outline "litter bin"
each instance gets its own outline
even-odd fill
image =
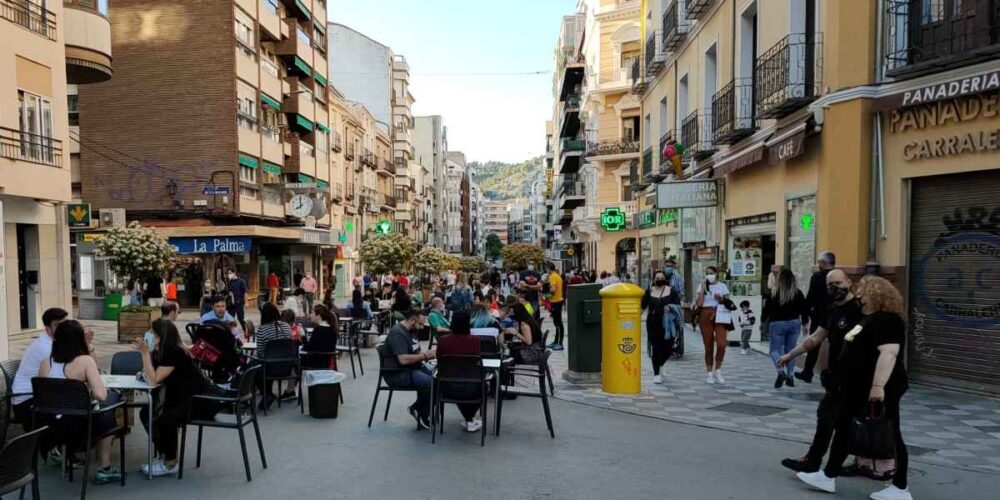
[[[630,283],[618,283],[603,288],[600,292],[602,299],[602,391],[613,394],[638,394],[641,389],[641,300],[644,294],[643,289]]]
[[[103,320],[112,321],[118,321],[120,316],[120,311],[122,304],[123,297],[122,294],[109,294],[104,297]]]
[[[568,346],[567,350],[568,362],[568,370],[564,372],[563,378],[574,383],[596,383],[600,377],[601,367],[601,299],[599,293],[602,286],[598,284],[580,284],[567,287],[566,307],[568,323],[567,328]]]
[[[331,370],[308,370],[303,373],[305,381],[306,393],[304,404],[308,407],[309,415],[315,418],[337,418],[341,391],[341,382],[347,378],[345,374]]]

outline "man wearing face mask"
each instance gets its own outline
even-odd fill
[[[809,306],[810,316],[810,333],[814,332],[825,324],[825,314],[830,304],[831,298],[827,292],[827,283],[826,279],[829,272],[835,268],[836,262],[836,257],[834,253],[829,251],[824,251],[818,256],[817,263],[818,270],[812,275],[806,299]],[[818,349],[812,349],[808,354],[805,362],[801,371],[793,375],[805,383],[811,383],[814,374],[813,370],[819,355]]]
[[[836,422],[838,402],[841,394],[839,366],[845,335],[855,327],[863,318],[860,301],[851,294],[851,280],[842,270],[834,269],[827,272],[825,292],[832,302],[824,313],[825,323],[821,325],[798,346],[778,359],[778,366],[784,366],[792,359],[806,352],[818,351],[824,340],[829,340],[827,368],[820,374],[821,382],[826,392],[817,409],[817,426],[812,443],[806,455],[797,459],[787,458],[781,461],[782,465],[796,472],[817,472],[820,468],[821,462],[829,447]]]

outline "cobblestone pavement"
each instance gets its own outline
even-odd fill
[[[817,377],[812,384],[799,383],[793,388],[773,389],[775,371],[768,355],[755,350],[742,356],[738,347],[728,348],[722,372],[727,384],[711,385],[706,384],[701,336],[688,327],[686,334],[686,351],[683,359],[670,359],[662,372],[664,384],[653,385],[651,366],[644,350],[642,392],[634,396],[611,395],[601,391],[600,385],[576,385],[563,380],[562,373],[567,367],[567,351],[555,352],[551,358],[557,398],[645,416],[750,434],[781,438],[809,443],[815,428],[815,408],[823,393]],[[901,402],[903,433],[912,460],[973,470],[1000,471],[1000,400],[913,384]],[[775,464],[782,458],[771,457]],[[766,349],[758,344],[755,349]]]

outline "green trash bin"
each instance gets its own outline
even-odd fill
[[[563,378],[574,383],[599,383],[601,375],[602,349],[601,321],[602,303],[599,293],[603,285],[595,284],[568,285],[566,304],[568,320],[567,330],[568,342],[567,354],[568,358],[568,370],[563,374]]]
[[[107,294],[104,299],[103,319],[110,321],[118,321],[119,319],[123,296],[120,294]]]

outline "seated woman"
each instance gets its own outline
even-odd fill
[[[266,356],[267,350],[267,345],[272,341],[284,339],[293,339],[293,335],[291,325],[283,320],[282,315],[274,304],[267,302],[261,307],[261,325],[257,327],[256,332],[257,348],[256,353],[256,357],[262,359]],[[291,388],[282,395],[282,401],[295,396],[294,388]],[[271,392],[271,387],[268,387],[262,392],[273,399]],[[286,311],[291,318],[292,323],[300,329],[299,325],[294,323],[294,317],[292,311]]]
[[[459,311],[454,314],[451,326],[451,334],[442,336],[436,351],[440,365],[448,362],[447,356],[468,355],[480,355],[480,339],[470,334],[471,325],[469,312]],[[459,399],[475,399],[480,397],[482,389],[478,384],[460,384],[452,383],[442,385],[442,393],[445,397]],[[468,432],[476,432],[482,428],[482,420],[475,415],[480,408],[479,404],[472,403],[470,404],[457,404],[465,420],[461,427]],[[470,378],[479,376],[478,369],[476,373],[469,374]]]
[[[294,311],[285,309],[280,314],[280,318],[281,322],[289,326],[291,338],[299,342],[302,338],[304,333],[301,325],[296,322],[296,316]]]
[[[437,297],[431,300],[431,308],[428,317],[428,323],[431,329],[432,335],[437,336],[451,333],[450,328],[450,323],[444,314],[445,308],[444,300]]]
[[[91,357],[84,329],[80,323],[74,320],[67,320],[59,323],[54,333],[50,358],[42,360],[38,373],[40,377],[75,380],[85,382],[89,388],[94,399],[108,403],[120,401],[118,393],[110,393],[102,382],[96,360]],[[108,436],[102,439],[97,443],[99,466],[94,478],[95,484],[105,484],[120,481],[123,472],[111,466],[112,437]],[[68,439],[87,435],[85,421],[78,418],[54,418],[48,421],[38,423],[53,426],[51,432]],[[115,412],[109,411],[93,417],[91,429],[92,434],[101,434],[110,430],[116,426]]]
[[[509,339],[509,349],[516,364],[537,364],[533,358],[529,358],[524,351],[532,349],[544,350],[542,332],[538,323],[526,307],[524,297],[518,298],[510,296],[505,303],[506,315],[513,320],[513,326],[504,329],[504,336]]]
[[[492,291],[485,294],[480,294],[477,298],[477,302],[473,304],[471,311],[471,328],[500,328],[500,324],[497,318],[498,314],[494,316],[493,304],[494,300]]]
[[[352,299],[349,308],[351,310],[353,319],[372,320],[373,316],[369,301],[367,301],[363,298],[361,290],[355,289],[352,294]]]
[[[154,421],[153,439],[158,458],[154,461],[151,472],[146,464],[142,464],[142,472],[152,476],[163,476],[177,473],[178,432],[190,414],[194,419],[212,419],[219,410],[217,405],[191,399],[196,395],[202,394],[210,385],[184,347],[177,329],[173,322],[162,318],[153,321],[151,331],[147,333],[147,338],[135,339],[134,348],[142,354],[143,372],[148,383],[163,386],[165,393]],[[139,414],[145,428],[149,428],[149,413],[144,407]]]
[[[302,350],[312,353],[329,353],[336,352],[339,333],[339,320],[337,315],[321,304],[314,307],[313,321],[315,325],[311,335]],[[336,369],[336,357],[328,356],[314,355],[305,357],[302,362],[303,368],[324,369]]]
[[[393,317],[396,321],[403,319],[404,313],[413,307],[412,301],[406,287],[399,285],[394,293],[393,306],[392,304]]]

